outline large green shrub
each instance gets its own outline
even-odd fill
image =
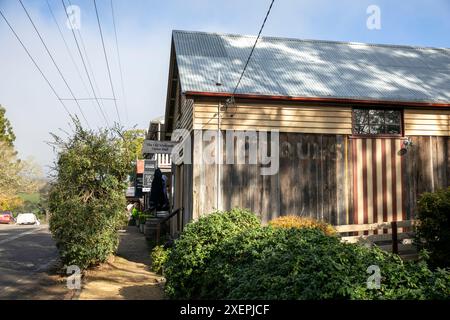
[[[431,272],[426,265],[405,263],[399,257],[374,248],[367,248],[359,245],[341,243],[339,238],[327,236],[321,231],[312,229],[274,229],[269,227],[248,231],[225,243],[217,252],[207,272],[208,278],[203,288],[204,298],[250,299],[421,299],[450,297],[450,273],[443,272],[436,274]],[[373,265],[380,267],[381,277],[381,289],[367,289],[368,267]],[[207,296],[208,291],[212,289],[212,296]],[[440,283],[439,288],[434,285]],[[213,275],[220,274],[219,278]]]
[[[197,221],[187,225],[180,238],[176,241],[174,246],[169,255],[167,263],[165,265],[166,287],[166,291],[169,296],[173,298],[189,299],[198,297],[200,293],[199,289],[202,285],[202,278],[204,271],[211,259],[211,255],[214,251],[217,245],[239,234],[244,230],[258,227],[260,223],[259,219],[252,213],[246,210],[236,209],[226,212],[215,212],[201,218]]]
[[[83,269],[105,261],[116,250],[118,243],[118,235],[117,231],[123,224],[125,217],[125,198],[126,180],[130,165],[129,156],[122,140],[113,132],[109,130],[101,130],[97,133],[83,129],[76,121],[74,135],[65,140],[55,136],[55,146],[58,152],[58,158],[55,169],[56,173],[56,180],[51,189],[49,200],[49,205],[51,213],[50,229],[58,247],[62,261],[66,265],[76,265]]]
[[[418,202],[418,212],[417,217],[420,222],[417,228],[418,245],[421,249],[425,249],[429,252],[430,258],[430,262],[433,267],[450,267],[450,188],[446,188],[432,193],[424,193],[420,198]]]
[[[207,265],[202,268],[202,273],[196,280],[197,298],[206,299],[423,299],[448,298],[450,294],[450,273],[441,270],[435,273],[431,272],[425,264],[404,263],[398,256],[387,253],[375,248],[370,249],[359,245],[341,243],[338,237],[324,235],[322,231],[315,229],[288,229],[268,227],[261,227],[246,230],[216,246]],[[367,280],[370,274],[366,271],[370,265],[379,266],[381,273],[381,289],[367,289]]]

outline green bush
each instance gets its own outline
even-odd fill
[[[228,238],[215,248],[207,265],[202,268],[202,274],[198,276],[197,281],[192,280],[196,285],[196,298],[205,299],[433,299],[450,297],[450,274],[445,271],[431,272],[425,263],[404,263],[398,256],[387,253],[376,248],[368,248],[355,244],[342,244],[338,237],[326,235],[318,229],[288,229],[268,227],[246,229],[236,236]],[[381,289],[367,289],[367,280],[370,274],[366,271],[370,265],[379,266],[381,273]]]
[[[426,266],[403,262],[398,256],[387,253],[376,248],[368,248],[354,244],[344,244],[336,237],[328,237],[318,230],[272,230],[265,228],[255,235],[260,239],[257,244],[252,244],[252,237],[248,233],[244,233],[225,246],[231,247],[224,249],[228,252],[234,251],[240,252],[240,248],[245,248],[239,255],[249,259],[236,263],[240,266],[233,270],[229,277],[229,291],[225,298],[234,299],[424,299],[430,296],[437,298],[450,297],[450,278],[447,272],[436,276]],[[378,266],[382,274],[381,288],[377,290],[367,289],[367,268],[372,265]],[[441,290],[432,286],[437,280],[445,283]]]
[[[171,298],[182,299],[196,298],[200,294],[199,289],[202,285],[202,276],[212,257],[211,255],[217,245],[230,238],[237,235],[244,230],[258,227],[260,223],[259,219],[252,213],[246,210],[236,209],[226,212],[215,212],[201,218],[197,221],[188,224],[181,236],[176,242],[169,255],[167,263],[165,264],[166,288],[166,292]]]
[[[430,258],[430,264],[434,267],[450,267],[450,187],[433,193],[424,193],[420,198],[418,202],[418,211],[417,218],[420,222],[416,230],[418,241],[419,249],[425,249],[429,252]]]
[[[163,246],[155,246],[152,251],[151,254],[151,267],[152,271],[157,273],[159,274],[163,274],[164,270],[164,265],[167,261],[170,251],[170,249],[163,248],[165,247]]]
[[[51,189],[49,200],[49,206],[52,214],[50,220],[50,229],[58,247],[62,261],[66,265],[78,265],[82,270],[107,260],[110,255],[114,253],[118,245],[118,230],[123,224],[126,218],[124,193],[126,188],[126,180],[130,165],[129,157],[121,139],[111,131],[105,129],[97,133],[85,130],[75,121],[75,134],[66,141],[55,136],[55,146],[58,151],[58,160],[56,164],[56,180]]]

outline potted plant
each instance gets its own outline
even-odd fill
[[[146,220],[147,219],[147,215],[143,213],[140,213],[139,216],[138,224],[139,226],[139,231],[142,233],[144,233],[144,229]]]

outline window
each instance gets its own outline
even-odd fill
[[[402,110],[378,109],[353,109],[353,134],[358,135],[402,135]]]

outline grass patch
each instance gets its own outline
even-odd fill
[[[23,193],[19,194],[19,196],[24,202],[39,203],[40,199],[40,193],[36,193],[38,192],[34,193]]]

